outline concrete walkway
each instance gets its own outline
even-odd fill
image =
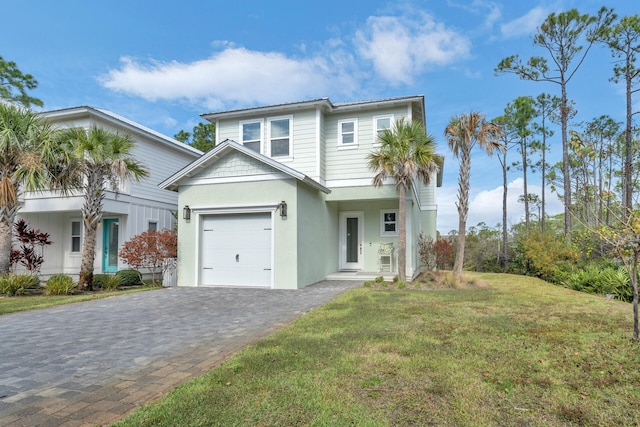
[[[213,368],[246,345],[279,329],[304,313],[329,301],[340,293],[362,283],[351,281],[326,281],[298,290],[280,290],[225,288],[169,288],[0,316],[0,426],[89,426],[107,424],[118,420],[144,403],[157,399],[180,384]]]

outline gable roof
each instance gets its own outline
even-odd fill
[[[232,152],[238,152],[257,160],[320,191],[329,194],[331,190],[304,174],[279,162],[252,150],[230,139],[227,139],[220,143],[213,149],[198,159],[194,161],[159,184],[160,188],[176,191],[183,180],[190,178],[228,154]]]
[[[196,155],[202,155],[203,152],[189,145],[154,130],[124,117],[105,109],[97,108],[89,106],[80,106],[54,110],[46,111],[39,113],[43,116],[52,121],[63,121],[85,116],[101,119],[119,126],[133,133],[141,134],[151,138],[160,143],[167,146]]]

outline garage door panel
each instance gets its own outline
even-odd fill
[[[272,240],[271,219],[271,213],[253,213],[251,214],[223,215],[212,215],[203,217],[201,240],[201,285],[250,286],[271,286],[271,244]]]

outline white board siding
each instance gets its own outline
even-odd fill
[[[200,284],[204,286],[271,286],[272,268],[272,258],[271,254],[272,236],[271,213],[247,213],[245,214],[213,215],[207,215],[203,217],[202,226],[200,258],[201,264]]]

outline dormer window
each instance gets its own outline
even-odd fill
[[[240,123],[241,143],[246,147],[256,152],[261,153],[262,149],[262,121],[260,120],[258,121],[249,121]]]
[[[270,156],[274,158],[291,157],[291,144],[292,140],[291,135],[291,129],[292,117],[280,117],[269,119],[269,140]]]

